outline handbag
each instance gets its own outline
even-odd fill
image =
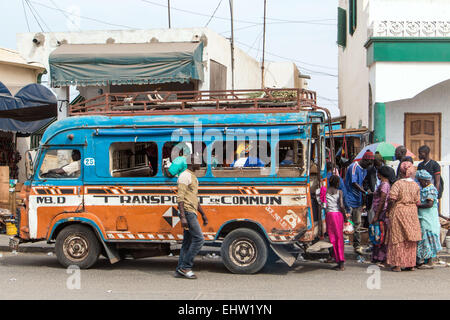
[[[375,245],[379,245],[379,244],[383,243],[385,235],[385,225],[383,221],[378,221],[369,225],[369,238],[371,242]]]

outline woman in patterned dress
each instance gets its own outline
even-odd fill
[[[432,268],[432,258],[436,257],[438,252],[442,249],[440,242],[440,225],[437,201],[438,197],[438,191],[435,186],[431,183],[432,176],[425,170],[419,170],[416,175],[416,177],[419,181],[422,188],[420,192],[421,204],[418,206],[419,210],[418,214],[421,227],[422,236],[422,240],[418,242],[417,252],[418,268],[421,269],[428,269]]]
[[[416,262],[417,242],[421,240],[421,231],[419,222],[417,205],[420,204],[420,188],[413,179],[415,176],[415,170],[414,165],[409,162],[403,162],[400,167],[401,179],[394,183],[389,193],[388,217],[389,221],[388,246],[387,255],[387,263],[392,266],[392,271],[399,272],[403,269],[415,270]]]

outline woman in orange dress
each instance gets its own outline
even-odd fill
[[[398,272],[402,269],[407,269],[414,270],[416,263],[417,242],[421,240],[421,231],[417,206],[420,202],[420,189],[417,183],[412,179],[415,175],[415,170],[414,165],[409,162],[403,162],[400,167],[401,179],[394,183],[389,194],[389,211],[388,215],[389,221],[388,246],[387,255],[387,263],[391,265],[393,271]]]

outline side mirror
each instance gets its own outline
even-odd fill
[[[28,180],[32,178],[34,171],[33,173],[34,168],[33,163],[33,158],[31,152],[31,150],[28,150],[25,155],[25,159],[26,175]]]

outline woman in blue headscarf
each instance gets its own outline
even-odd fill
[[[428,269],[432,268],[432,258],[436,258],[438,251],[442,250],[440,242],[440,226],[438,209],[437,205],[438,191],[435,186],[431,183],[432,177],[426,170],[419,170],[416,175],[416,177],[421,186],[420,196],[421,204],[417,206],[419,208],[418,212],[420,224],[421,226],[422,240],[418,242],[417,251],[418,269]]]

